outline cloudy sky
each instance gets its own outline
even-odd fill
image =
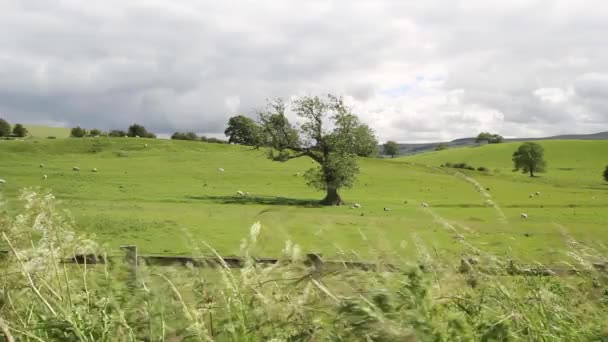
[[[483,129],[509,136],[540,136],[564,133],[592,133],[608,130],[608,3],[604,0],[421,1],[417,0],[373,1],[342,0],[338,1],[122,0],[87,1],[79,0],[0,0],[0,116],[12,121],[63,126],[79,125],[106,129],[123,128],[136,121],[156,132],[183,130],[221,134],[228,117],[238,112],[252,116],[267,98],[330,93],[343,95],[363,121],[373,126],[382,141],[392,139],[403,142],[445,140],[474,135]]]

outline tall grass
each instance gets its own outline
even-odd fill
[[[242,255],[248,258],[243,269],[234,269],[225,264],[215,269],[192,267],[157,267],[141,265],[135,281],[131,281],[127,266],[119,262],[90,265],[69,265],[61,261],[77,254],[103,254],[104,248],[95,243],[95,237],[75,234],[69,213],[58,210],[52,195],[29,189],[22,192],[23,209],[13,217],[0,207],[0,226],[4,247],[10,251],[1,263],[0,329],[5,340],[28,341],[405,341],[608,341],[608,278],[590,265],[606,254],[585,248],[567,236],[570,268],[581,270],[576,276],[543,276],[533,272],[524,272],[518,262],[490,255],[471,246],[469,254],[456,261],[438,259],[430,254],[422,241],[417,242],[418,258],[414,260],[395,260],[399,270],[389,270],[380,258],[376,261],[378,268],[375,272],[342,268],[327,269],[301,262],[301,250],[297,244],[287,241],[277,264],[264,266],[255,263],[256,246],[265,228],[256,222],[242,245]],[[215,253],[211,247],[202,243],[194,253]]]

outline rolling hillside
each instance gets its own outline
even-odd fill
[[[315,202],[324,195],[307,187],[303,178],[297,175],[315,164],[307,159],[298,159],[282,164],[265,159],[265,151],[238,146],[210,144],[199,142],[121,138],[86,138],[82,139],[31,139],[24,141],[0,141],[0,177],[7,182],[0,185],[0,195],[9,200],[8,211],[16,210],[15,200],[21,188],[33,186],[52,191],[75,216],[78,229],[95,234],[112,248],[132,243],[149,253],[188,253],[204,240],[224,254],[239,254],[239,244],[253,222],[260,221],[263,225],[260,253],[266,255],[277,254],[288,240],[299,244],[304,251],[320,252],[330,256],[338,254],[357,255],[402,253],[413,257],[422,250],[431,249],[445,258],[462,252],[461,236],[466,236],[467,244],[500,253],[514,253],[526,259],[549,261],[560,260],[564,255],[566,233],[588,244],[608,243],[608,233],[605,228],[608,217],[608,186],[601,181],[600,173],[607,163],[608,141],[544,141],[550,172],[534,179],[510,171],[510,156],[517,145],[512,143],[450,150],[394,159],[361,159],[361,176],[354,188],[342,191],[343,198],[350,203],[360,203],[363,208],[335,207],[317,207]],[[460,174],[438,166],[448,161],[489,167],[492,171],[488,173],[473,171]],[[250,197],[236,197],[237,190],[251,193]],[[543,194],[530,200],[527,194],[537,191]],[[520,219],[521,211],[529,214],[529,220]],[[429,209],[421,208],[421,201],[430,204]],[[77,165],[81,172],[71,171]]]

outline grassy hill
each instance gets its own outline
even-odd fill
[[[203,240],[225,254],[238,254],[240,240],[254,221],[260,221],[263,226],[259,248],[261,254],[277,254],[288,240],[298,243],[304,251],[320,252],[331,257],[341,253],[354,256],[403,254],[418,257],[425,251],[444,257],[459,255],[473,246],[501,254],[515,254],[525,259],[555,262],[565,257],[568,235],[590,245],[608,242],[605,224],[608,220],[608,186],[601,181],[601,171],[607,163],[608,141],[544,141],[550,172],[534,179],[511,171],[510,157],[517,144],[504,144],[449,150],[393,159],[362,159],[361,164],[362,174],[355,188],[341,192],[345,201],[362,204],[361,210],[342,207],[317,207],[314,202],[324,195],[309,188],[298,174],[315,165],[308,159],[299,159],[284,163],[271,162],[264,157],[265,151],[243,147],[196,142],[123,138],[86,138],[82,139],[30,139],[26,141],[0,141],[0,176],[7,184],[0,184],[0,194],[12,200],[23,187],[37,186],[50,190],[75,216],[79,229],[92,233],[112,247],[134,243],[145,253],[188,253]],[[468,171],[458,174],[458,170],[438,167],[445,162],[462,162],[490,168],[491,173]],[[250,198],[235,196],[238,190],[252,193]],[[528,198],[529,193],[540,191],[542,196]],[[520,219],[521,211],[529,214],[529,220]],[[429,209],[421,208],[421,201],[430,204]],[[71,171],[77,165],[81,172]]]

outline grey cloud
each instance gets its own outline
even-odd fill
[[[8,0],[0,4],[0,114],[12,121],[118,128],[137,121],[158,132],[181,130],[221,133],[228,117],[237,112],[252,116],[267,98],[332,92],[345,95],[360,116],[376,130],[382,140],[439,140],[473,135],[479,129],[496,129],[505,135],[550,134],[599,129],[608,122],[607,95],[608,46],[604,42],[608,24],[608,5],[598,1],[511,1],[498,4],[480,0],[446,2],[360,1],[251,2],[181,1],[162,0],[125,2],[114,0],[95,2]],[[562,103],[554,103],[547,97],[558,92],[572,90]],[[382,92],[387,89],[404,89],[405,84],[413,87],[390,97]],[[541,97],[538,89],[555,89]]]

